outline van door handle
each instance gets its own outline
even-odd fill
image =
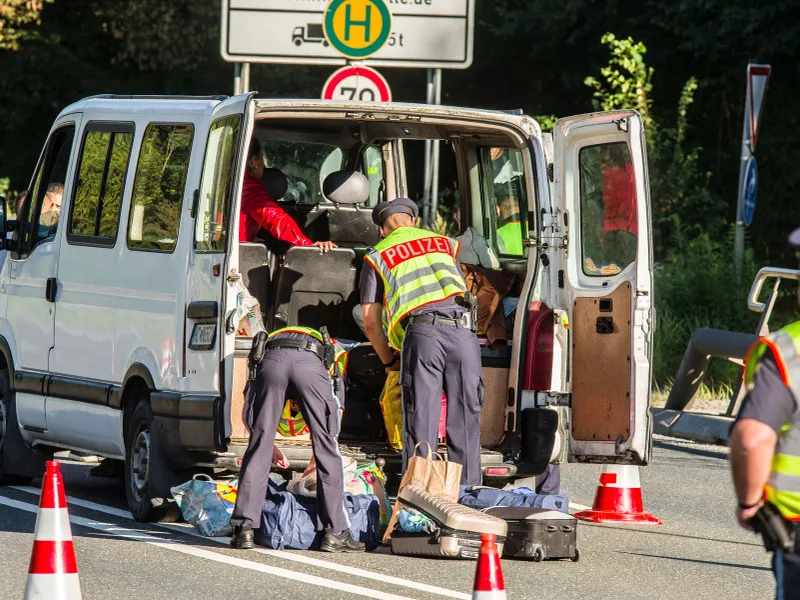
[[[47,279],[46,284],[45,297],[47,301],[53,303],[56,301],[57,285],[57,279],[54,277]]]

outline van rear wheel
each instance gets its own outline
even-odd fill
[[[155,439],[154,421],[151,407],[147,399],[140,399],[137,404],[128,422],[125,434],[125,482],[127,503],[132,515],[139,522],[174,522],[179,520],[181,515],[178,507],[169,501],[169,486],[179,483],[177,476],[172,472]],[[157,482],[167,481],[166,490],[158,489]]]
[[[19,455],[14,461],[15,455],[33,452],[27,448],[19,430],[16,412],[15,399],[10,387],[9,371],[3,369],[0,373],[0,485],[27,485],[31,483],[32,477],[13,474],[8,471],[10,465],[22,462]],[[38,456],[35,460],[37,464],[43,461]],[[44,473],[44,467],[40,472]]]

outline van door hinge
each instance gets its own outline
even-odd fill
[[[526,246],[542,250],[551,248],[566,249],[568,246],[568,235],[562,236],[543,236],[539,238],[527,238],[525,241]]]
[[[231,269],[227,277],[228,284],[234,284],[242,280],[241,274],[235,269]]]

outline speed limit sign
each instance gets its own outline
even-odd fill
[[[382,75],[372,68],[361,66],[348,66],[335,71],[324,85],[322,95],[323,99],[345,102],[353,101],[374,102],[391,102],[391,94],[389,85]]]

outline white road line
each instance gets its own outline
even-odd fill
[[[587,510],[591,509],[592,507],[570,502],[569,504],[569,508],[580,511]]]
[[[255,552],[280,559],[301,563],[338,572],[437,595],[462,600],[471,600],[472,595],[444,588],[363,569],[348,566],[294,553],[257,547],[249,552]],[[68,503],[73,505],[129,520],[133,520],[129,512],[75,497],[67,496]],[[191,526],[185,526],[170,524],[153,523],[150,525],[216,542],[223,545],[229,545],[230,537],[216,537],[210,538],[202,535]],[[38,496],[41,491],[30,486],[9,486],[13,489]]]
[[[275,567],[222,554],[169,540],[164,540],[133,530],[118,527],[112,524],[99,522],[71,515],[70,521],[75,524],[121,537],[143,542],[165,549],[217,562],[288,579],[296,583],[300,574],[302,583],[338,590],[356,595],[383,600],[412,600],[410,598],[324,578],[283,568]],[[0,504],[36,514],[39,506],[14,500],[0,496]]]

